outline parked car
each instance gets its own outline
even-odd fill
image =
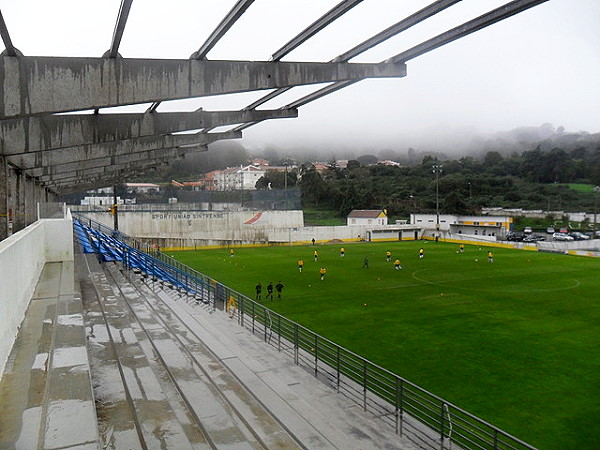
[[[554,227],[548,227],[546,231],[548,234],[552,234],[556,232],[555,231]]]
[[[570,235],[571,236],[576,240],[589,240],[590,238],[591,237],[587,235],[577,231],[573,231],[575,232],[571,232]]]
[[[532,234],[527,236],[523,239],[523,242],[534,242],[545,241],[546,238],[544,236],[540,235],[536,235]]]
[[[523,241],[526,235],[522,232],[514,231],[509,231],[506,236],[506,240],[511,241]]]
[[[571,236],[565,233],[557,232],[556,231],[553,235],[554,240],[561,241],[574,241],[574,238]]]
[[[529,234],[531,234],[533,231],[531,227],[525,227],[524,229],[524,233]]]

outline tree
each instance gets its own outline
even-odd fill
[[[459,193],[455,191],[452,191],[445,195],[442,208],[443,212],[453,214],[464,214],[470,211],[468,206]]]
[[[355,159],[360,163],[360,164],[365,166],[367,165],[376,164],[379,160],[377,156],[366,154],[368,155],[362,155]]]
[[[347,164],[347,170],[351,171],[356,169],[360,168],[361,165],[359,161],[355,160],[349,160]]]
[[[496,151],[490,151],[488,152],[487,152],[484,158],[483,164],[487,167],[491,167],[496,165],[502,162],[504,159],[500,153]]]
[[[301,176],[299,184],[301,190],[302,200],[318,208],[324,198],[327,191],[327,186],[322,178],[313,165],[308,167],[302,166],[301,171]]]
[[[260,178],[259,178],[255,184],[255,188],[258,190],[265,190],[269,188],[269,184],[270,182],[269,178],[265,175],[264,175]]]

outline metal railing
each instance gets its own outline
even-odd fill
[[[393,373],[338,345],[260,304],[228,288],[227,295],[238,299],[236,316],[239,324],[264,340],[264,342],[293,358],[295,364],[306,368],[319,378],[375,416],[386,422],[400,435],[404,435],[419,445],[429,448],[449,448],[453,445],[457,448],[482,449],[534,449],[530,445]]]
[[[237,319],[238,324],[260,337],[265,343],[293,359],[294,363],[309,370],[317,378],[362,407],[362,409],[390,425],[398,435],[404,436],[423,447],[444,449],[457,448],[471,449],[536,450],[532,446],[399,376],[338,345],[242,294],[146,245],[144,250],[160,264],[172,268],[181,277],[189,276],[210,287],[214,308],[225,311]]]

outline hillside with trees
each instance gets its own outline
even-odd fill
[[[148,181],[169,183],[171,179],[184,180],[197,180],[209,171],[248,164],[254,156],[270,160],[271,166],[288,166],[287,178],[283,172],[269,171],[256,185],[257,189],[278,189],[300,187],[304,208],[343,217],[352,209],[366,209],[385,208],[391,216],[406,217],[412,212],[434,212],[436,204],[436,185],[432,165],[442,166],[438,181],[440,213],[476,213],[483,207],[495,207],[593,212],[598,206],[599,193],[577,190],[569,187],[574,184],[600,186],[600,134],[591,134],[586,132],[566,133],[562,127],[555,128],[548,123],[537,127],[523,127],[485,137],[469,137],[469,144],[451,150],[437,151],[409,148],[403,151],[396,149],[358,149],[330,155],[326,170],[318,169],[312,164],[329,152],[304,150],[301,156],[271,148],[253,156],[239,142],[227,141],[214,143],[208,152],[187,155],[185,160],[160,168],[151,174],[142,174],[128,181]],[[398,166],[380,164],[384,160],[396,161]],[[343,158],[349,161],[341,167],[335,162]],[[169,197],[176,194],[170,185],[167,190]]]
[[[505,155],[496,150],[491,150],[479,157],[467,156],[456,159],[442,159],[442,155],[426,155],[419,164],[399,167],[380,165],[363,165],[357,160],[350,160],[345,168],[340,168],[332,161],[325,172],[319,172],[310,165],[302,166],[299,183],[302,193],[303,204],[311,208],[336,210],[343,217],[352,209],[386,208],[391,216],[405,216],[412,212],[434,212],[436,202],[434,165],[442,166],[439,182],[440,211],[446,213],[475,213],[483,207],[498,207],[549,210],[592,211],[597,207],[599,193],[583,192],[570,188],[571,184],[600,185],[600,139],[590,140],[584,144],[570,148],[552,147],[545,151],[540,143],[534,149]]]

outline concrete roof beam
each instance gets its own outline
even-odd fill
[[[406,77],[406,65],[402,63],[357,64],[349,63],[211,61],[201,60],[169,60],[44,57],[12,57],[2,56],[0,60],[0,77],[3,81],[4,89],[0,97],[0,119],[119,106],[233,93],[293,86],[369,78]]]
[[[117,141],[101,144],[93,144],[56,149],[8,157],[7,159],[12,163],[23,169],[29,169],[71,163],[78,163],[94,159],[107,158],[159,149],[187,146],[207,145],[218,140],[241,138],[242,134],[238,131],[229,131],[221,133],[201,133],[178,135],[153,136]]]
[[[31,176],[37,177],[46,176],[55,176],[73,173],[79,170],[110,166],[118,166],[142,161],[147,162],[157,158],[172,157],[181,157],[188,153],[203,152],[208,150],[207,146],[203,145],[192,147],[159,149],[118,156],[99,158],[76,162],[47,166],[39,167],[32,169],[27,169],[25,172]]]
[[[0,121],[0,152],[7,156],[52,149],[63,148],[86,144],[96,144],[141,137],[161,135],[190,130],[237,124],[259,120],[299,117],[297,109],[282,109],[283,110],[225,111],[209,111],[150,113],[134,114],[130,113],[116,114],[83,114],[38,116]]]
[[[46,175],[38,177],[38,180],[45,185],[61,188],[72,186],[81,181],[95,187],[101,187],[106,186],[107,179],[113,180],[123,176],[127,176],[138,175],[142,172],[155,168],[162,165],[167,165],[175,161],[181,160],[183,156],[177,156],[169,155],[151,161],[147,160],[137,162],[118,166],[108,166],[85,169],[78,170],[74,172],[55,175]],[[124,181],[121,178],[120,182]]]

